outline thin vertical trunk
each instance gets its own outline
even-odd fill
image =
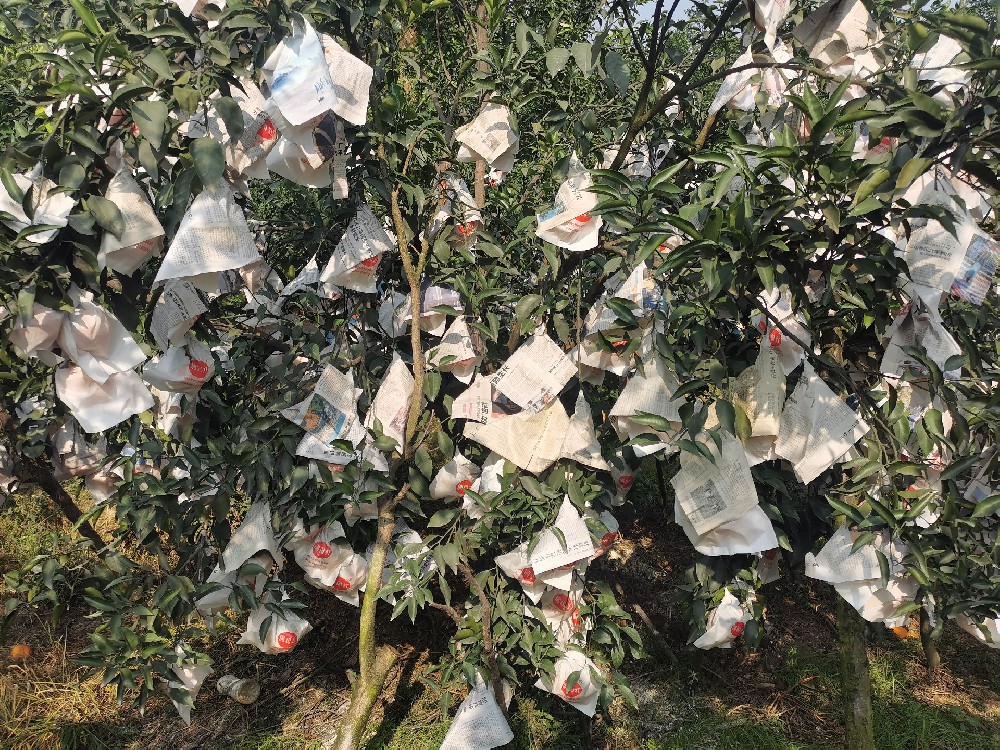
[[[844,746],[846,750],[875,750],[873,731],[873,717],[871,697],[871,683],[867,650],[866,623],[852,606],[838,594],[836,611],[841,667],[841,684],[845,721],[845,739]]]
[[[933,629],[929,615],[925,609],[921,608],[920,613],[920,634],[921,642],[926,660],[928,676],[933,679],[940,665],[940,656],[933,635]]]

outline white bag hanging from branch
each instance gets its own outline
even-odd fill
[[[5,185],[0,185],[0,213],[9,214],[11,218],[0,221],[15,232],[20,232],[32,226],[41,226],[53,227],[29,233],[23,238],[29,242],[40,245],[50,242],[62,228],[68,224],[68,216],[77,202],[69,192],[55,192],[57,185],[42,175],[42,164],[38,163],[29,173],[11,175],[22,196],[11,195]],[[23,195],[27,195],[31,191],[32,195],[32,216],[27,215],[22,204]]]
[[[332,109],[339,117],[356,126],[366,125],[370,91],[374,73],[373,68],[347,51],[332,37],[321,33],[320,37],[326,61],[334,88],[335,98]]]
[[[87,476],[98,471],[107,457],[107,441],[103,437],[95,443],[88,442],[74,419],[68,418],[58,429],[52,439],[54,472],[57,480],[62,481],[75,476]]]
[[[586,523],[567,497],[563,500],[553,526],[561,532],[562,539],[550,528],[544,529],[540,534],[537,543],[529,555],[529,562],[536,576],[561,567],[574,565],[578,561],[593,557],[595,550],[592,539]]]
[[[671,480],[676,496],[676,501],[695,534],[700,536],[724,524],[741,518],[760,505],[755,484],[742,446],[737,438],[724,431],[719,433],[722,445],[718,447],[712,439],[703,444],[712,455],[712,460],[702,455],[687,451],[681,452],[681,469]]]
[[[190,338],[185,347],[172,347],[163,354],[155,357],[143,368],[142,377],[150,385],[162,391],[196,394],[215,374],[215,363],[210,349],[203,343]]]
[[[724,78],[708,110],[708,116],[714,115],[726,107],[744,111],[752,111],[756,108],[755,96],[760,84],[753,84],[754,77],[760,75],[760,71],[754,68],[740,69],[753,64],[753,56],[751,50],[747,49],[741,56],[734,61],[731,69],[735,71]]]
[[[439,344],[429,349],[427,353],[427,364],[443,372],[449,372],[464,384],[470,382],[482,357],[477,351],[464,315],[458,315],[445,332]]]
[[[720,556],[757,553],[776,548],[778,541],[770,519],[760,506],[755,506],[737,519],[724,523],[700,535],[695,532],[681,503],[675,503],[675,520],[681,527],[697,551],[710,556]]]
[[[808,484],[839,460],[863,437],[870,431],[869,425],[836,394],[830,388],[807,362],[796,388],[786,402],[781,420],[781,427],[775,446],[775,454],[791,462],[796,476],[802,482]]]
[[[536,687],[549,691],[587,716],[592,717],[596,711],[603,681],[603,675],[594,663],[585,654],[571,649],[555,661],[553,678],[550,688],[542,677],[535,683]]]
[[[801,364],[805,357],[805,351],[799,343],[811,344],[811,336],[801,315],[793,312],[791,297],[786,288],[776,288],[769,292],[762,293],[758,298],[759,305],[771,315],[757,314],[752,319],[752,324],[766,336],[771,347],[776,351],[784,373],[787,376]]]
[[[175,648],[175,653],[178,658],[178,662],[170,667],[171,671],[175,676],[177,680],[167,680],[168,688],[180,689],[189,695],[192,705],[183,704],[171,699],[180,716],[186,725],[190,726],[193,704],[206,678],[213,673],[211,660],[203,661],[186,661],[184,647],[179,643]]]
[[[268,86],[270,97],[287,121],[295,127],[336,108],[338,95],[320,38],[308,21],[300,13],[292,16],[292,34],[281,41],[264,64],[263,69]]]
[[[107,376],[102,383],[93,379],[78,365],[57,368],[55,375],[56,395],[66,406],[86,433],[100,432],[114,426],[131,417],[154,407],[154,400],[147,386],[136,373],[131,370]]]
[[[167,281],[154,307],[150,330],[158,346],[165,352],[171,344],[180,345],[185,339],[187,333],[202,314],[208,310],[195,286],[188,281],[177,279]]]
[[[491,419],[486,425],[471,420],[466,423],[464,435],[499,454],[520,468],[535,474],[543,472],[558,460],[569,421],[569,416],[559,400],[555,399],[537,413],[525,411],[507,417]]]
[[[578,394],[574,413],[570,419],[561,452],[562,457],[572,460],[598,470],[610,471],[609,465],[602,455],[600,443],[595,432],[591,408],[581,387]]]
[[[195,600],[196,611],[204,618],[208,620],[218,613],[230,608],[229,598],[235,585],[243,585],[253,590],[254,594],[259,597],[263,594],[271,569],[276,562],[269,552],[264,551],[252,556],[235,568],[225,572],[217,565],[213,570],[205,583],[218,585],[215,590],[201,596]],[[247,563],[259,567],[262,572],[246,572],[241,576],[241,567]]]
[[[1000,648],[1000,618],[985,618],[976,620],[965,614],[954,615],[954,620],[961,628],[981,642],[994,649]]]
[[[124,225],[120,237],[109,231],[104,232],[97,257],[99,269],[108,268],[122,274],[131,275],[148,260],[159,255],[163,248],[164,230],[157,218],[148,197],[132,176],[131,169],[123,164],[109,184],[105,198],[115,204],[121,213]]]
[[[890,379],[901,378],[911,369],[922,377],[927,371],[927,367],[919,360],[904,352],[904,347],[921,350],[944,374],[946,378],[957,378],[960,374],[960,367],[956,370],[946,370],[948,359],[963,354],[962,349],[946,329],[938,311],[927,306],[918,296],[898,313],[886,333],[888,338],[879,370]]]
[[[769,49],[774,50],[776,45],[778,28],[791,11],[791,0],[754,0],[753,8],[755,24],[764,31],[764,41]]]
[[[786,395],[786,377],[782,369],[777,353],[768,336],[762,336],[758,355],[754,364],[742,372],[731,384],[729,396],[733,403],[743,408],[751,425],[751,437],[775,437],[779,434],[782,410]]]
[[[361,205],[335,249],[327,265],[320,276],[320,280],[325,290],[335,286],[366,293],[376,293],[375,272],[383,254],[391,252],[395,249],[395,241],[385,230],[368,205]],[[326,296],[331,296],[328,290]]]
[[[237,645],[246,644],[255,646],[262,652],[268,654],[286,653],[292,650],[312,628],[311,624],[290,610],[286,610],[282,617],[265,607],[271,596],[266,593],[261,599],[259,605],[249,615],[246,629],[237,642]],[[287,594],[282,594],[282,602],[289,598]]]
[[[266,111],[266,99],[254,82],[248,78],[241,78],[237,85],[231,86],[231,95],[241,112],[243,128],[240,138],[234,138],[227,131],[227,140],[225,152],[227,165],[236,173],[252,178],[267,179],[266,158],[277,142],[279,137],[278,129]]]
[[[432,499],[460,499],[465,496],[466,491],[472,488],[474,481],[480,476],[480,468],[456,450],[452,459],[438,470],[431,483],[429,490]]]
[[[468,489],[481,497],[487,493],[498,493],[502,491],[501,477],[505,474],[506,459],[495,452],[491,451],[487,456],[482,465],[481,472]],[[463,490],[462,497],[462,508],[472,520],[477,520],[483,518],[487,509]]]
[[[544,593],[536,607],[525,606],[525,616],[534,616],[540,614],[542,620],[554,634],[556,644],[561,647],[565,647],[572,641],[582,646],[586,641],[586,635],[592,624],[580,612],[580,606],[583,602],[582,595],[582,588],[579,583],[575,583],[568,591],[549,589]]]
[[[499,104],[487,103],[472,121],[456,129],[454,134],[455,140],[461,144],[457,157],[458,162],[471,162],[480,159],[485,160],[490,167],[505,173],[512,171],[519,146],[519,137],[510,124],[510,114],[507,107]]]
[[[547,587],[544,581],[538,580],[527,553],[528,543],[524,542],[512,551],[496,557],[495,562],[504,573],[518,582],[527,596],[536,605],[540,600]]]
[[[650,153],[649,144],[644,140],[637,139],[630,147],[627,155],[620,168],[620,172],[628,178],[649,179],[654,171]],[[620,146],[609,146],[603,150],[603,158],[599,166],[600,169],[608,170],[620,152]]]
[[[271,509],[267,500],[258,500],[253,503],[238,527],[233,533],[221,557],[221,569],[226,573],[234,571],[250,559],[262,551],[268,552],[280,570],[283,565],[283,556],[280,551],[271,522]]]
[[[203,190],[195,199],[185,214],[156,275],[154,285],[176,278],[189,278],[195,285],[208,291],[218,291],[218,272],[236,269],[261,259],[255,239],[246,222],[243,212],[236,203],[233,193],[223,181],[213,189]]]
[[[422,286],[419,324],[421,329],[433,336],[442,336],[446,330],[448,314],[459,315],[463,312],[460,294],[453,289],[425,282]],[[412,321],[412,305],[408,293],[401,304],[394,307],[395,317],[392,326],[393,330],[401,330],[405,332]]]
[[[658,440],[651,443],[632,443],[638,457],[662,451],[667,455],[676,452],[674,441],[682,426],[682,420],[678,409],[686,403],[683,398],[677,398],[673,395],[680,386],[676,376],[659,356],[654,353],[643,361],[642,372],[637,372],[631,377],[615,402],[609,414],[609,419],[621,439],[633,441],[641,435],[653,434]]]
[[[709,616],[706,632],[693,642],[697,648],[708,650],[712,648],[731,648],[733,642],[743,634],[745,627],[745,623],[752,619],[751,615],[727,588],[719,605]]]
[[[559,346],[544,332],[532,334],[527,342],[523,343],[491,378],[490,383],[493,389],[526,412],[537,413],[556,400],[559,393],[576,373],[576,368]]]
[[[146,356],[127,330],[115,316],[93,301],[94,297],[91,292],[81,290],[73,284],[68,293],[76,306],[69,317],[64,319],[58,342],[63,354],[82,368],[89,377],[102,384],[113,375],[129,371],[145,362]]]
[[[9,335],[9,342],[26,356],[36,358],[48,366],[56,366],[65,360],[52,351],[68,317],[67,313],[59,311],[34,303],[32,316],[26,320],[19,316]]]
[[[871,48],[878,44],[882,37],[880,29],[861,0],[831,0],[805,17],[801,23],[793,30],[792,35],[806,50],[808,55],[823,66],[831,66],[842,62],[846,59],[867,61]],[[877,62],[871,61],[869,70],[874,73],[880,68]]]
[[[300,413],[293,420],[307,431],[295,450],[297,455],[313,458],[335,464],[346,465],[355,460],[355,453],[335,446],[333,441],[346,441],[356,448],[365,440],[367,434],[357,414],[356,402],[362,391],[354,386],[353,377],[342,373],[331,365],[327,365],[315,387],[311,397],[300,405]]]
[[[486,684],[478,672],[476,676],[477,684],[470,691],[468,697],[461,703],[439,750],[488,750],[508,744],[515,738],[502,711],[497,703],[491,687]]]
[[[559,247],[578,252],[589,250],[597,246],[603,219],[599,216],[592,216],[590,212],[598,205],[599,196],[588,189],[593,185],[593,178],[574,153],[571,157],[567,177],[558,190],[554,204],[550,209],[536,215],[537,223],[536,236]]]
[[[383,435],[393,438],[396,442],[397,448],[401,453],[405,440],[405,429],[415,383],[414,378],[408,367],[397,353],[393,357],[390,365],[385,374],[366,416],[365,427],[374,434],[375,420],[380,422]]]

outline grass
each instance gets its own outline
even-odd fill
[[[510,711],[515,750],[578,750],[583,747],[628,750],[826,750],[839,747],[842,736],[835,641],[828,619],[830,590],[799,580],[781,580],[766,592],[773,614],[765,644],[756,652],[738,648],[730,651],[692,652],[683,646],[685,632],[664,593],[673,586],[681,566],[667,526],[650,535],[649,528],[663,513],[652,472],[643,471],[630,495],[646,504],[646,515],[625,531],[635,542],[628,567],[637,565],[646,585],[643,603],[680,663],[673,667],[662,655],[623,665],[640,706],[629,710],[620,699],[592,722],[559,701],[528,686],[521,686]],[[260,702],[245,708],[217,694],[211,677],[198,698],[192,727],[185,727],[164,697],[152,698],[144,717],[115,703],[114,694],[69,661],[94,625],[71,610],[56,629],[45,609],[18,611],[7,643],[28,642],[36,652],[28,664],[13,664],[0,652],[0,750],[318,750],[340,713],[348,691],[344,670],[349,667],[357,611],[315,595],[309,609],[317,628],[290,656],[266,657],[232,645],[233,633],[222,630],[211,651],[219,672],[256,673],[264,688]],[[917,638],[881,637],[869,647],[878,750],[1000,750],[1000,651],[989,650],[949,624],[940,645],[943,666],[936,680],[927,681]],[[438,694],[419,679],[445,648],[443,631],[418,620],[416,628],[400,635],[422,645],[395,686],[395,697],[374,726],[369,750],[437,750],[460,696],[443,716]],[[10,571],[56,543],[67,527],[38,494],[21,496],[0,514],[0,571]]]

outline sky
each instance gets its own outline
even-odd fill
[[[642,20],[651,20],[655,5],[655,0],[650,0],[640,5],[638,15]],[[676,14],[677,18],[683,18],[691,7],[689,0],[680,0]],[[669,9],[671,2],[665,2],[665,9]]]

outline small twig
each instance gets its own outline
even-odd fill
[[[435,609],[443,612],[449,616],[455,623],[458,628],[462,628],[464,625],[464,620],[452,606],[429,600],[428,605]]]

